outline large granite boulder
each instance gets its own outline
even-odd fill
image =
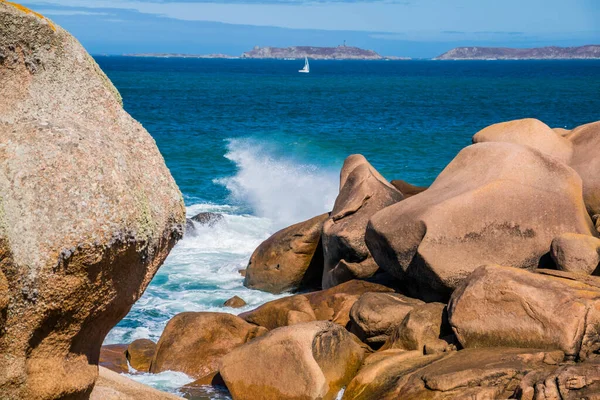
[[[479,267],[453,294],[448,307],[449,321],[461,345],[466,348],[499,346],[554,349],[563,351],[568,359],[582,360],[600,349],[600,278],[551,270],[541,270],[535,273],[515,268],[491,265]]]
[[[98,364],[102,367],[118,373],[128,373],[129,371],[128,361],[126,355],[128,345],[124,344],[113,344],[109,345],[105,345],[101,347]]]
[[[156,351],[156,343],[149,339],[137,339],[128,345],[125,355],[131,367],[140,372],[149,372],[152,360]]]
[[[417,352],[395,352],[387,350],[381,354],[376,353],[367,358],[364,365],[348,386],[342,400],[394,400],[398,399],[409,400],[505,399],[512,398],[516,387],[527,374],[537,371],[550,371],[556,368],[556,364],[563,360],[563,354],[559,351],[550,351],[508,348],[496,348],[492,349],[468,349],[454,353],[422,356]],[[550,397],[535,398],[549,400]]]
[[[355,302],[350,311],[350,331],[363,341],[373,347],[382,346],[392,333],[402,322],[405,316],[415,307],[424,303],[420,300],[407,297],[401,294],[381,292],[369,292],[364,294]]]
[[[324,222],[323,231],[324,267],[322,285],[325,289],[356,278],[361,279],[369,278],[377,272],[378,268],[367,247],[364,239],[365,231],[369,218],[378,211],[388,206],[403,200],[403,195],[373,168],[362,155],[351,155],[345,160],[340,177],[340,191],[328,220]]]
[[[430,300],[446,300],[452,291],[476,268],[487,263],[494,263],[522,268],[535,268],[548,261],[551,243],[554,238],[567,232],[598,236],[585,209],[581,194],[581,179],[573,170],[555,158],[528,147],[515,144],[491,142],[472,145],[462,150],[425,192],[381,210],[371,218],[366,235],[366,242],[377,263],[396,277],[413,283],[407,287],[415,290],[409,295]]]
[[[97,377],[100,348],[106,334],[129,310],[142,293],[184,230],[185,212],[182,196],[152,138],[123,108],[119,93],[91,57],[71,35],[47,19],[13,3],[0,2],[0,185],[0,268],[7,282],[9,302],[0,343],[0,391],[5,398],[62,398],[82,396],[90,391]]]
[[[600,239],[593,236],[569,233],[566,233],[559,236],[552,241],[551,248],[551,255],[558,269],[570,272],[577,272],[587,274],[593,274],[600,265]]]
[[[580,126],[572,130],[568,137],[573,146],[573,154],[569,164],[579,175],[583,182],[583,194],[585,203],[588,211],[591,216],[600,214],[600,173],[600,154],[598,150],[600,147],[600,121]]]
[[[329,322],[317,321],[275,329],[264,336],[236,349],[221,359],[220,373],[234,400],[278,400],[294,399],[334,400],[341,389],[352,379],[362,363],[364,353],[361,347],[343,327]]]
[[[246,287],[274,293],[278,293],[320,287],[323,270],[323,251],[321,243],[321,235],[323,224],[330,214],[326,213],[280,230],[258,246],[252,255],[247,268],[244,283]]]
[[[251,323],[262,326],[269,329],[317,320],[322,321],[330,321],[343,326],[347,325],[350,319],[350,311],[355,302],[364,294],[368,292],[393,292],[393,290],[385,286],[361,280],[352,280],[331,288],[314,292],[286,297],[268,302],[254,310],[240,314],[240,317]]]
[[[498,123],[487,127],[475,134],[473,138],[473,143],[492,142],[505,142],[519,144],[529,146],[554,157],[565,163],[569,163],[573,151],[571,143],[561,135],[554,131],[548,126],[539,120],[531,118],[522,119]]]
[[[195,312],[185,312],[177,315],[169,321],[158,342],[151,365],[150,372],[157,373],[169,370],[182,372],[194,378],[210,381],[218,371],[218,364],[221,358],[235,348],[265,333],[266,329],[248,323],[236,316],[225,313]]]

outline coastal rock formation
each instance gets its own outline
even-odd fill
[[[447,319],[446,305],[441,303],[425,303],[417,306],[410,310],[401,322],[391,334],[383,348],[392,349],[417,350],[424,354],[433,354],[453,350],[451,343],[455,341],[451,339],[444,340],[441,338],[446,338],[453,337],[452,331]]]
[[[381,346],[389,337],[392,333],[402,322],[405,316],[416,306],[424,304],[422,301],[410,298],[400,294],[395,293],[375,292],[369,292],[362,295],[353,305],[350,312],[350,318],[351,322],[350,331],[356,335],[360,339],[371,346]]]
[[[529,146],[549,155],[553,156],[566,163],[570,161],[573,150],[571,142],[563,137],[558,135],[548,126],[539,120],[531,118],[523,119],[499,123],[486,127],[473,136],[473,143],[494,142],[503,142],[519,144]]]
[[[140,372],[149,372],[152,360],[156,351],[156,343],[148,339],[137,339],[128,345],[125,355],[131,367]]]
[[[224,220],[224,216],[222,214],[210,212],[202,212],[190,218],[192,220],[203,226],[214,227],[218,223]]]
[[[238,296],[234,296],[228,300],[223,304],[225,307],[240,308],[246,306],[247,304],[243,299]]]
[[[70,34],[44,17],[16,4],[1,1],[0,8],[0,148],[0,268],[7,281],[9,304],[6,310],[4,333],[0,338],[0,390],[4,398],[68,398],[89,395],[97,376],[100,348],[106,334],[129,310],[142,293],[173,246],[183,233],[185,218],[183,199],[153,140],[143,127],[124,111],[119,93],[91,57]]]
[[[534,273],[515,268],[491,265],[478,268],[453,294],[448,307],[449,321],[461,345],[466,348],[503,346],[512,347],[555,349],[563,351],[569,360],[583,360],[600,348],[600,278],[550,270]]]
[[[413,290],[412,296],[432,300],[446,300],[455,288],[476,268],[487,263],[494,263],[522,268],[535,268],[548,262],[551,242],[555,237],[568,232],[589,235],[597,235],[583,204],[581,180],[573,170],[555,158],[528,147],[510,143],[491,142],[476,144],[463,149],[425,192],[381,210],[371,218],[365,238],[371,252],[379,265],[398,278],[412,283],[408,288]]]
[[[568,137],[573,146],[573,153],[572,158],[569,164],[579,175],[583,182],[583,191],[584,201],[591,217],[600,213],[600,174],[597,173],[600,171],[600,154],[597,150],[600,146],[600,121],[580,126],[572,130]]]
[[[593,274],[600,264],[600,239],[592,236],[568,233],[556,237],[552,242],[551,249],[551,256],[559,270],[588,274]]]
[[[254,310],[241,314],[240,317],[251,323],[270,329],[311,321],[331,321],[344,326],[350,321],[349,313],[354,303],[364,294],[368,292],[393,292],[393,289],[381,285],[359,280],[353,280],[326,290],[292,296],[268,302]]]
[[[148,386],[141,384],[100,366],[99,371],[99,376],[89,398],[91,400],[182,400],[177,396],[157,390]]]
[[[302,46],[297,46],[285,48],[269,47],[260,47],[256,46],[253,50],[243,53],[241,58],[266,59],[301,59],[307,57],[311,59],[347,59],[370,60],[383,60],[382,56],[371,50],[366,50],[355,47],[346,46],[328,47]]]
[[[402,180],[392,180],[390,183],[399,191],[403,194],[404,198],[408,198],[425,191],[427,187],[416,186]]]
[[[192,377],[206,380],[210,382],[218,370],[218,365],[220,358],[235,348],[265,333],[265,329],[248,323],[236,316],[224,313],[196,312],[185,312],[175,316],[169,321],[158,342],[155,354],[149,372],[156,373],[169,370],[183,372]]]
[[[321,242],[321,235],[323,224],[328,218],[330,214],[326,213],[280,230],[258,246],[252,255],[247,268],[244,282],[244,286],[272,293],[279,293],[310,288],[319,288],[323,271],[323,252]]]
[[[329,219],[324,223],[322,236],[324,252],[324,268],[322,284],[323,288],[328,288],[355,278],[362,279],[371,277],[379,268],[371,256],[364,239],[365,231],[369,218],[378,211],[404,199],[402,194],[374,169],[362,155],[351,155],[345,161],[340,176],[340,190]]]
[[[514,398],[515,387],[530,372],[556,369],[555,365],[563,360],[563,353],[531,349],[498,348],[494,349],[468,349],[447,354],[421,356],[416,352],[382,354],[369,364],[369,359],[378,355],[375,354],[366,359],[365,365],[351,382],[344,393],[343,400],[367,400],[374,399],[389,400],[393,399],[414,400],[426,399],[439,400],[472,399],[503,399]]]
[[[514,60],[537,59],[596,59],[600,58],[600,45],[586,45],[577,47],[561,47],[553,46],[537,48],[514,48],[492,47],[459,47],[451,50],[433,59],[436,60]]]
[[[126,355],[127,348],[128,346],[124,344],[113,344],[111,345],[106,345],[101,347],[99,358],[99,366],[103,367],[115,372],[120,373],[128,373],[129,371],[128,363]]]
[[[275,329],[264,336],[237,348],[221,359],[220,373],[233,398],[237,400],[256,400],[316,399],[330,400],[335,399],[338,392],[353,378],[360,366],[364,355],[363,350],[343,327],[329,322],[320,321]]]

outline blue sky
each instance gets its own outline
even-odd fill
[[[530,47],[551,45],[568,46],[600,43],[600,0],[362,0],[70,0],[32,0],[23,4],[51,18],[75,35],[92,54],[114,54],[148,52],[161,52],[203,54],[216,52],[237,55],[256,46],[280,46],[303,45],[334,46],[346,41],[350,45],[373,49],[385,55],[417,57],[433,57],[454,47],[475,45],[486,46]]]

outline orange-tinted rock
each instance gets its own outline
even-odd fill
[[[392,333],[402,322],[404,318],[415,306],[424,304],[422,301],[404,296],[400,294],[380,292],[369,292],[362,295],[353,305],[350,312],[350,321],[351,319],[350,331],[355,334],[363,341],[372,346],[380,346],[387,340]]]
[[[218,370],[218,365],[220,358],[235,348],[265,333],[265,329],[248,323],[236,316],[224,313],[196,312],[185,312],[175,316],[169,321],[158,342],[155,354],[151,366],[150,372],[155,373],[169,370],[183,372],[190,376],[198,379],[214,375]]]
[[[301,294],[271,301],[264,304],[256,309],[238,315],[249,323],[255,324],[266,328],[270,330],[280,327],[306,322],[315,321],[316,317],[310,303],[306,297]]]
[[[418,194],[428,189],[425,187],[416,186],[402,180],[392,180],[391,183],[393,186],[403,194],[404,198],[408,198]]]
[[[157,390],[153,388],[134,381],[100,366],[99,371],[99,376],[89,398],[91,400],[176,400],[181,398],[172,394]]]
[[[579,175],[583,182],[583,193],[585,204],[590,215],[600,214],[600,174],[597,173],[600,171],[600,155],[598,151],[600,147],[600,121],[580,126],[572,130],[568,137],[573,146],[573,154],[569,164]]]
[[[572,144],[566,139],[559,135],[544,123],[536,119],[530,118],[522,119],[499,123],[486,127],[473,136],[473,143],[494,142],[505,142],[529,146],[540,151],[556,158],[563,162],[567,163],[570,161],[572,153]]]
[[[149,372],[151,363],[155,353],[156,347],[156,343],[148,339],[138,339],[134,341],[127,347],[126,354],[127,359],[131,367],[140,372]]]
[[[430,300],[446,300],[452,291],[476,268],[487,263],[494,263],[528,269],[537,267],[545,262],[553,239],[566,232],[594,235],[594,230],[581,196],[581,180],[575,172],[557,159],[525,146],[508,143],[493,142],[476,144],[463,149],[425,192],[381,210],[372,217],[366,233],[366,241],[377,263],[416,291],[409,295]]]
[[[1,1],[0,10],[0,120],[0,264],[8,285],[10,304],[6,309],[4,331],[0,339],[0,392],[4,398],[40,399],[79,398],[89,395],[97,376],[100,348],[108,331],[128,313],[132,305],[141,295],[184,230],[185,214],[183,199],[153,139],[144,128],[123,109],[120,95],[93,59],[71,35],[46,19],[13,3]]]
[[[361,279],[369,278],[377,272],[378,268],[365,243],[364,237],[365,231],[369,218],[378,211],[403,199],[402,194],[375,170],[362,155],[351,155],[346,159],[340,175],[340,190],[329,219],[323,225],[324,268],[322,286],[325,289],[356,278]]]
[[[243,299],[238,296],[234,296],[228,300],[223,304],[225,307],[240,308],[246,306],[247,304]]]
[[[309,288],[320,287],[323,270],[323,252],[321,242],[321,234],[324,222],[330,214],[326,213],[316,217],[280,230],[258,246],[252,255],[247,268],[244,282],[244,286],[272,293],[279,293]]]
[[[600,239],[593,236],[577,234],[567,233],[556,238],[552,241],[551,254],[555,263],[560,270],[587,274],[591,274],[595,272],[600,264]]]
[[[449,320],[461,345],[466,348],[500,346],[554,349],[563,351],[569,359],[585,359],[600,348],[600,278],[558,271],[542,270],[536,273],[514,268],[491,265],[478,268],[453,294],[448,307]]]
[[[101,347],[99,359],[99,365],[112,371],[120,373],[128,373],[129,371],[126,354],[127,348],[128,346],[125,344],[114,344],[112,345],[106,345]]]
[[[567,129],[563,128],[557,128],[552,128],[552,130],[557,134],[562,137],[566,137],[571,131]]]
[[[333,400],[341,388],[351,380],[361,365],[364,353],[362,349],[345,329],[338,325],[328,322],[319,321],[275,329],[264,336],[237,348],[222,358],[220,373],[234,399],[239,400],[257,400],[315,399]]]

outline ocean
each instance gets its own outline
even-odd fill
[[[140,300],[133,307],[129,314],[108,335],[104,344],[127,343],[142,337],[157,341],[168,320],[181,311],[243,312],[280,296],[244,289],[238,269],[244,269],[254,248],[278,229],[330,210],[337,194],[339,171],[346,156],[360,152],[388,179],[402,179],[417,185],[429,185],[478,130],[493,123],[525,117],[536,117],[551,126],[569,128],[600,119],[600,60],[568,61],[311,61],[311,74],[298,74],[304,60],[237,60],[111,57],[94,57],[123,96],[125,109],[152,134],[185,198],[188,216],[204,211],[223,213],[224,219],[214,227],[197,227],[196,235],[187,235],[175,247]],[[136,380],[170,392],[193,380],[180,373],[167,372],[155,375],[130,375]],[[237,310],[222,307],[223,302],[235,295],[242,297],[249,305]],[[206,398],[227,399],[227,394],[208,390]]]

